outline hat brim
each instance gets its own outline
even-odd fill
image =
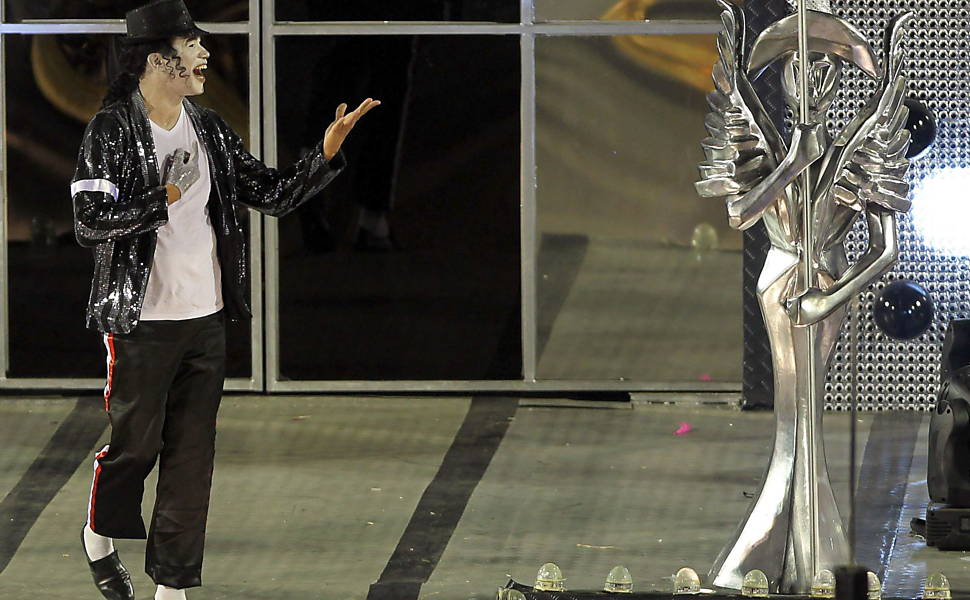
[[[132,45],[163,40],[168,40],[177,37],[187,37],[187,38],[208,36],[213,34],[196,26],[186,30],[182,30],[163,35],[146,36],[142,37],[123,36],[120,40],[122,44],[128,45]]]
[[[874,79],[882,75],[874,52],[864,35],[847,22],[830,14],[811,10],[807,10],[807,28],[809,51],[836,55],[855,65]],[[773,62],[798,51],[798,14],[793,14],[776,22],[764,30],[756,40],[748,58],[748,74],[756,78]]]

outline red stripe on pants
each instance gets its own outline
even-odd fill
[[[92,487],[91,493],[89,515],[89,520],[88,524],[94,532],[95,505],[98,481],[101,471],[101,466],[99,461],[108,453],[108,447],[106,447],[96,454],[95,461],[96,465]]]
[[[116,357],[114,345],[114,334],[111,333],[106,336],[106,344],[108,349],[109,357],[107,378],[107,382],[104,393],[105,411],[109,411],[110,405],[110,397],[112,385],[115,362],[116,362]]]

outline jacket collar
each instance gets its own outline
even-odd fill
[[[139,161],[141,168],[144,183],[146,187],[155,187],[161,184],[161,179],[155,151],[154,143],[145,100],[138,87],[130,95],[130,103],[132,107],[132,117],[131,121],[135,132],[135,140],[138,147]]]
[[[186,97],[183,101],[183,107],[191,121],[201,145],[205,152],[209,168],[211,186],[210,199],[214,193],[220,199],[225,197],[223,187],[223,178],[219,176],[213,151],[219,147],[215,138],[215,132],[212,126],[205,120],[202,112],[198,106]]]

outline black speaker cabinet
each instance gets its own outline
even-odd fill
[[[970,550],[970,319],[952,320],[948,328],[943,349],[941,371],[941,385],[935,409],[931,415],[929,437],[927,485],[931,503],[927,510],[925,529],[926,544],[944,550]]]

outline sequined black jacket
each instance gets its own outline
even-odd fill
[[[87,327],[104,332],[127,333],[137,326],[152,266],[158,229],[168,222],[167,192],[161,180],[145,104],[138,89],[127,100],[115,103],[96,114],[85,131],[71,188],[76,239],[82,246],[94,248],[95,266],[87,312]],[[236,319],[251,317],[247,301],[247,259],[244,236],[235,210],[238,203],[272,216],[282,216],[322,190],[345,165],[342,153],[328,162],[323,157],[320,144],[285,171],[267,167],[246,150],[239,136],[213,111],[185,100],[183,104],[207,153],[212,184],[208,208],[217,239],[219,260],[222,269],[223,301],[229,318]]]

